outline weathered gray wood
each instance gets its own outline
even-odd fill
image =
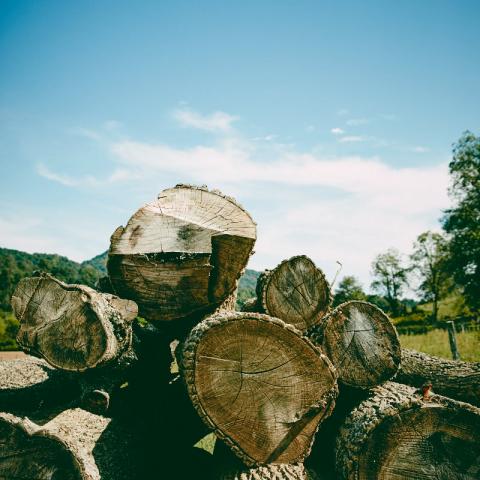
[[[69,409],[42,425],[34,423],[27,418],[16,417],[7,413],[0,413],[0,479],[17,480],[130,480],[135,479],[135,457],[130,444],[131,440],[127,432],[113,420],[96,415],[80,409]]]
[[[303,464],[274,464],[238,470],[228,471],[222,474],[221,473],[217,480],[319,480],[319,478],[313,470],[305,468]]]
[[[81,389],[79,384],[72,376],[61,370],[56,370],[49,365],[44,360],[29,356],[23,357],[25,358],[0,361],[0,411],[7,411],[24,414],[37,415],[41,412],[61,405],[65,405],[81,397]]]
[[[402,360],[400,368],[395,378],[395,381],[408,384],[419,388],[427,382],[431,382],[432,386],[433,392],[447,396],[476,405],[480,405],[480,363],[458,361],[448,360],[412,350],[406,349],[402,349]]]
[[[126,227],[119,227],[112,236],[107,267],[114,291],[123,297],[130,298],[138,303],[141,315],[151,321],[167,322],[212,312],[236,289],[237,281],[251,254],[256,237],[256,226],[248,213],[234,200],[216,191],[210,191],[206,188],[186,185],[178,185],[160,193],[157,200],[142,207],[131,218]]]
[[[24,351],[43,357],[48,363],[57,368],[70,371],[83,371],[111,363],[128,354],[131,348],[132,334],[131,323],[138,313],[136,303],[108,294],[104,294],[82,285],[68,285],[47,274],[42,274],[38,276],[21,279],[12,297],[13,310],[21,325],[16,339]]]
[[[474,480],[480,478],[480,409],[467,404],[433,394],[428,401],[424,401],[422,394],[412,387],[387,381],[384,386],[374,387],[371,397],[364,401],[347,417],[337,439],[336,452],[337,470],[340,478],[350,480],[395,479],[451,479]]]
[[[447,321],[447,325],[449,340],[450,349],[451,351],[453,360],[460,360],[460,355],[458,349],[456,338],[456,336],[455,325],[453,321],[449,321],[448,323]]]
[[[331,301],[331,294],[329,285],[322,271],[316,267],[312,260],[305,256],[296,256],[280,263],[275,269],[263,272],[258,279],[256,291],[257,295],[257,300],[248,300],[241,310],[265,313],[274,317],[282,319],[286,323],[294,325],[297,329],[303,332],[320,323],[328,311]]]
[[[294,327],[270,316],[254,313],[231,313],[212,316],[195,327],[185,342],[182,358],[182,371],[192,403],[206,424],[216,432],[247,465],[275,463],[292,463],[301,460],[307,455],[319,423],[331,413],[337,392],[335,371],[327,357],[323,354]]]
[[[323,323],[310,331],[309,336],[315,344],[321,346],[334,365],[337,370],[339,381],[346,385],[359,388],[370,388],[392,378],[398,370],[401,358],[401,349],[397,333],[389,318],[377,307],[366,302],[356,301],[351,301],[340,305],[324,319]]]

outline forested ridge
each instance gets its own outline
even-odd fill
[[[10,299],[15,287],[22,278],[30,276],[36,271],[42,271],[50,273],[58,279],[67,283],[83,284],[89,286],[94,287],[99,278],[106,275],[107,252],[98,255],[89,260],[79,263],[60,255],[39,253],[30,254],[22,251],[4,248],[0,248],[0,310],[11,311]],[[253,296],[259,271],[247,269],[240,280],[238,297],[241,302]]]

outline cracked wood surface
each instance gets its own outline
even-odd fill
[[[421,393],[411,387],[391,382],[387,382],[384,386],[374,388],[370,397],[350,413],[341,429],[337,439],[336,454],[337,469],[341,479],[356,480],[372,480],[376,479],[389,480],[426,480],[430,479],[449,480],[455,479],[474,480],[480,478],[480,409],[467,404],[434,394],[429,401],[423,401]]]
[[[328,359],[292,326],[266,315],[251,313],[231,313],[212,316],[195,327],[185,343],[182,358],[182,370],[192,402],[203,419],[233,450],[248,465],[275,463],[289,463],[302,460],[308,453],[319,423],[331,413],[337,392],[335,371]]]
[[[22,349],[42,357],[53,366],[64,370],[82,371],[106,364],[117,359],[131,348],[132,334],[131,323],[137,314],[137,305],[129,300],[124,300],[114,295],[100,293],[84,285],[68,285],[47,274],[42,274],[38,276],[22,279],[17,286],[12,297],[12,308],[20,324],[17,340]]]
[[[186,185],[178,185],[160,193],[157,199],[139,209],[130,219],[126,227],[120,227],[112,234],[107,267],[114,291],[123,297],[130,298],[138,303],[141,315],[151,321],[171,321],[195,314],[213,312],[236,288],[237,282],[251,255],[256,238],[256,226],[249,214],[233,199],[215,191],[210,191],[206,188]]]
[[[320,326],[313,329],[309,333],[309,337],[317,344],[321,346],[336,368],[339,379],[345,385],[362,388],[372,387],[392,378],[398,370],[401,358],[401,349],[397,333],[389,318],[377,307],[366,302],[356,301],[351,301],[340,305],[330,314]]]
[[[113,420],[77,408],[64,411],[43,425],[34,423],[27,418],[22,418],[6,413],[0,413],[0,479],[17,480],[129,480],[134,479],[134,464],[129,446],[129,435]]]
[[[425,383],[430,382],[434,392],[479,406],[480,404],[480,363],[449,360],[428,355],[427,354],[407,349],[402,349],[402,360],[400,368],[395,378],[396,381],[417,387],[421,387]]]
[[[299,330],[303,332],[320,323],[328,311],[331,303],[331,296],[330,287],[322,271],[316,267],[312,260],[303,255],[293,257],[280,263],[275,269],[263,272],[258,279],[256,291],[257,301],[250,300],[243,306],[243,311],[255,311],[279,318],[285,322],[293,325]]]

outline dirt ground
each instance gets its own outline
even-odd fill
[[[21,351],[3,351],[5,352],[0,352],[0,361],[16,359],[26,357],[25,353]]]

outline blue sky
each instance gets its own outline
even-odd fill
[[[173,2],[165,1],[0,1],[0,246],[30,251],[62,253],[76,260],[87,259],[108,248],[109,235],[141,205],[153,199],[160,190],[178,183],[208,184],[238,198],[258,222],[258,241],[251,268],[271,267],[294,254],[307,254],[333,278],[337,260],[343,263],[343,274],[355,274],[368,286],[370,263],[375,255],[392,246],[407,254],[415,237],[426,229],[437,229],[442,210],[449,206],[447,169],[452,144],[466,128],[480,133],[480,3],[476,1],[311,1]]]

